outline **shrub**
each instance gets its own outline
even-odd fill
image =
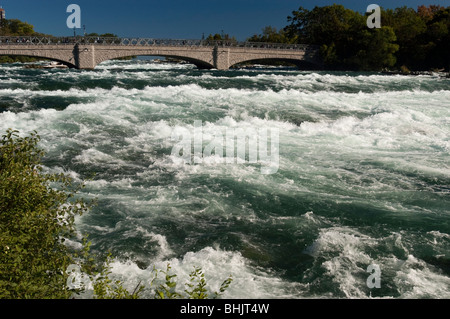
[[[74,200],[75,195],[80,188],[73,186],[73,181],[63,174],[45,174],[42,170],[41,159],[44,152],[36,146],[40,138],[36,132],[27,137],[19,137],[18,132],[9,129],[0,142],[0,298],[31,299],[52,298],[50,299],[68,298],[71,293],[66,287],[67,274],[65,270],[74,261],[68,248],[64,243],[65,238],[72,236],[75,230],[74,223],[75,216],[84,213],[90,207],[82,199]],[[50,186],[58,184],[59,190]]]

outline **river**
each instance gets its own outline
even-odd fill
[[[212,290],[231,274],[234,279],[224,298],[450,298],[450,79],[435,75],[409,76],[349,72],[301,71],[289,68],[257,67],[225,71],[199,70],[188,64],[157,63],[142,59],[104,62],[92,71],[29,69],[20,64],[5,64],[0,67],[0,130],[17,129],[24,135],[35,129],[41,137],[40,146],[47,152],[43,162],[47,172],[66,172],[77,181],[87,180],[81,195],[88,199],[97,197],[98,205],[76,220],[79,234],[88,234],[94,251],[111,251],[113,255],[112,272],[132,288],[139,282],[148,283],[153,266],[164,270],[168,262],[182,284],[195,266],[202,267]],[[278,133],[271,140],[273,162],[250,161],[250,154],[235,163],[220,162],[212,153],[201,154],[200,160],[187,162],[175,152],[177,131],[192,138],[199,129],[201,150],[222,132],[241,129],[258,134],[265,131]],[[276,168],[264,174],[261,168],[267,165]],[[146,289],[143,297],[152,297],[152,289]]]

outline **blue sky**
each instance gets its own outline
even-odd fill
[[[287,25],[286,17],[301,6],[311,9],[315,6],[330,5],[334,3],[341,4],[356,11],[364,12],[369,4],[374,3],[387,8],[406,6],[415,8],[419,5],[439,4],[443,6],[450,6],[450,0],[339,0],[331,1],[321,0],[183,0],[144,1],[140,0],[11,0],[0,0],[0,5],[6,10],[7,18],[12,19],[16,18],[34,25],[36,31],[61,36],[73,35],[73,30],[69,30],[66,25],[66,20],[69,15],[66,11],[68,5],[73,3],[81,6],[82,16],[82,24],[86,26],[87,32],[114,33],[122,37],[150,37],[159,38],[198,39],[205,35],[224,32],[234,36],[239,40],[244,40],[252,35],[261,33],[262,28],[269,25],[280,28]],[[82,30],[77,31],[82,35]]]

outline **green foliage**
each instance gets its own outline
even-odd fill
[[[324,44],[320,47],[319,51],[323,61],[325,65],[337,65],[339,62],[339,58],[336,51],[336,47],[335,43],[331,43],[330,45]]]
[[[36,58],[24,56],[0,56],[0,64],[3,63],[11,63],[20,62],[20,63],[35,62],[41,60],[45,60],[42,58]]]
[[[258,42],[279,43],[290,43],[294,42],[293,40],[289,38],[286,31],[284,30],[279,30],[279,31],[275,28],[271,26],[267,26],[262,30],[262,34],[258,35],[254,35],[250,38],[247,40],[250,42]]]
[[[427,30],[427,26],[425,22],[417,13],[414,9],[406,7],[401,7],[394,10],[387,10],[382,12],[382,20],[384,16],[387,21],[383,24],[391,27],[394,31],[399,45],[399,49],[397,54],[397,58],[400,65],[405,64],[411,66],[417,61],[422,59],[420,57],[423,53],[423,47],[420,45],[419,40]]]
[[[219,34],[217,33],[213,35],[211,34],[210,33],[206,39],[206,41],[222,41],[233,42],[237,42],[236,38],[233,35],[233,37],[228,34]]]
[[[92,298],[97,299],[138,299],[139,295],[144,288],[139,284],[131,293],[124,287],[124,283],[119,280],[113,280],[111,274],[111,263],[113,259],[110,253],[104,258],[95,255],[90,251],[91,243],[87,241],[87,236],[83,240],[83,247],[79,252],[75,253],[74,264],[70,265],[67,271],[69,275],[67,285],[69,290],[76,296],[92,290],[93,294]]]
[[[399,46],[395,44],[396,38],[395,34],[392,28],[388,27],[383,27],[379,29],[364,30],[363,32],[362,41],[366,41],[365,42],[357,53],[354,59],[354,63],[358,66],[359,69],[365,70],[369,70],[373,69],[380,70],[387,67],[393,67],[396,62],[395,54],[398,50]]]
[[[153,299],[199,299],[218,298],[225,292],[232,282],[231,276],[222,283],[218,292],[214,292],[210,298],[208,286],[203,270],[196,266],[189,276],[189,280],[184,284],[185,288],[182,292],[177,290],[177,275],[172,273],[170,264],[167,264],[166,270],[159,270],[154,266],[152,270],[152,278],[148,287],[147,287],[140,281],[131,293],[124,287],[125,283],[120,280],[112,280],[111,265],[112,257],[109,253],[105,262],[97,262],[96,265],[101,265],[100,268],[94,266],[93,268],[80,265],[78,275],[78,279],[84,279],[84,284],[72,290],[77,295],[87,292],[89,289],[93,290],[93,298],[98,299],[140,299],[144,290],[153,288]],[[89,245],[83,250],[87,252],[87,256],[91,256],[89,252]],[[92,285],[87,285],[86,282]]]
[[[113,281],[111,278],[110,261],[111,263],[111,255],[108,255],[106,263],[99,274],[94,278],[94,282],[93,286],[94,292],[94,297],[97,299],[138,299],[140,294],[145,287],[139,283],[136,287],[131,293],[123,286],[124,284],[122,281],[118,280]]]
[[[207,293],[205,276],[203,271],[199,268],[195,267],[193,271],[191,272],[190,276],[190,280],[189,282],[185,284],[187,288],[186,287],[185,292],[190,299],[207,299],[208,295]],[[194,283],[196,282],[197,284]]]
[[[176,291],[177,285],[176,279],[177,275],[170,273],[171,267],[169,263],[165,271],[153,269],[155,276],[152,283],[157,279],[158,273],[162,273],[164,276],[164,282],[156,287],[155,292],[155,299],[207,299],[209,298],[207,286],[207,282],[205,278],[205,274],[201,268],[195,267],[189,276],[189,281],[185,283],[184,294]],[[212,298],[215,299],[220,297],[232,283],[232,276],[230,275],[221,285],[219,292],[214,292]]]
[[[100,34],[100,35],[97,33],[90,33],[85,35],[88,37],[96,37],[113,38],[117,38],[119,37],[115,34],[109,33]]]
[[[377,71],[387,68],[399,68],[403,66],[411,69],[424,70],[450,68],[449,54],[450,50],[450,7],[446,8],[434,5],[427,6],[419,6],[417,10],[405,7],[393,9],[381,10],[382,29],[368,29],[366,22],[368,15],[346,9],[343,5],[334,5],[320,7],[316,6],[311,10],[301,7],[293,12],[287,19],[289,25],[279,31],[271,27],[267,27],[263,30],[263,34],[247,39],[251,41],[299,43],[319,45],[321,57],[327,69],[373,70]]]
[[[30,36],[35,34],[34,27],[34,26],[25,22],[23,22],[17,19],[4,19],[3,21],[2,19],[2,24],[0,30],[0,36]]]
[[[73,199],[81,187],[75,187],[72,180],[63,174],[44,174],[40,162],[44,152],[36,146],[40,138],[35,132],[24,138],[19,136],[17,131],[8,130],[0,142],[0,298],[67,298],[71,293],[64,288],[67,277],[65,270],[73,261],[70,253],[64,242],[65,238],[70,237],[75,232],[74,223],[75,217],[87,211],[89,206],[81,199]],[[55,183],[59,185],[60,190],[51,187]]]
[[[158,273],[162,273],[165,279],[164,283],[160,284],[155,290],[155,299],[175,299],[180,298],[183,296],[176,292],[176,288],[177,284],[175,280],[177,276],[174,274],[170,274],[171,267],[169,263],[165,271],[161,270],[157,270],[156,268],[152,268],[155,275],[152,281],[152,285],[158,276]]]
[[[366,23],[366,17],[359,13],[345,8],[344,6],[335,4],[331,6],[317,7],[310,11],[302,7],[298,11],[294,11],[288,19],[291,24],[285,28],[286,34],[295,37],[297,42],[320,45],[320,53],[324,63],[329,68],[344,69],[376,70],[393,66],[396,60],[394,54],[398,50],[398,46],[395,44],[396,38],[391,28],[385,28],[374,30],[368,29]]]

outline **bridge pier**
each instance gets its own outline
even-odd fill
[[[215,46],[213,50],[213,64],[216,69],[221,70],[228,70],[230,67],[230,49],[221,47]]]
[[[91,70],[95,68],[96,66],[95,53],[96,53],[94,45],[84,45],[78,44],[74,46],[73,54],[74,60],[74,64],[77,69],[84,69]]]

